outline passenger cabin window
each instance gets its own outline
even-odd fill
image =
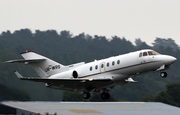
[[[98,65],[97,66],[96,64],[95,69],[98,69]]]
[[[105,67],[104,66],[104,64],[101,64],[101,68]]]
[[[114,67],[115,62],[113,60],[112,64]]]
[[[118,59],[117,64],[120,64],[120,60],[119,61]]]
[[[109,67],[109,61],[107,64],[107,67]]]
[[[92,65],[90,68],[90,71],[92,71]]]
[[[142,51],[139,55],[139,57],[142,57]]]
[[[147,52],[143,52],[143,56],[147,56]]]

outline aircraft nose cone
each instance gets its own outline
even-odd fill
[[[177,60],[176,58],[172,56],[168,56],[166,59],[166,61],[169,63],[167,64],[171,64]]]
[[[175,62],[177,59],[178,58],[172,57],[172,61]]]
[[[175,62],[177,59],[176,58],[171,56],[171,59],[169,59],[173,62]]]

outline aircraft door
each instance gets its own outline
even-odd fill
[[[147,52],[143,52],[141,55],[141,64],[142,62],[141,67],[142,72],[143,72],[147,71],[149,67],[148,66],[148,62],[150,62],[150,58]]]
[[[100,63],[100,73],[102,73],[106,71],[105,68],[105,62],[101,62],[103,63]]]
[[[141,61],[142,63],[146,63],[150,61],[149,58],[149,56],[147,52],[143,52],[141,59],[143,59]]]

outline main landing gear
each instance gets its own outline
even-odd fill
[[[110,98],[110,94],[108,93],[103,92],[101,95],[101,97],[103,100],[108,99]]]
[[[167,73],[165,72],[161,72],[160,75],[162,78],[166,78],[167,77]]]
[[[108,99],[110,98],[110,94],[105,92],[104,91],[101,95],[101,97],[103,100]],[[88,92],[83,92],[82,97],[85,99],[89,99],[91,96],[92,95]]]
[[[88,92],[83,92],[82,97],[85,99],[89,99],[91,96],[92,95]]]

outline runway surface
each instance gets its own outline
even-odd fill
[[[82,114],[91,115],[120,115],[118,114],[125,115],[170,115],[170,114],[175,115],[179,115],[180,113],[180,108],[176,107],[161,103],[147,102],[15,102],[12,101],[8,102],[2,102],[1,104],[7,105],[13,107],[23,110],[29,111],[33,113],[47,114],[45,113],[60,115],[77,115],[79,114],[84,115]]]

